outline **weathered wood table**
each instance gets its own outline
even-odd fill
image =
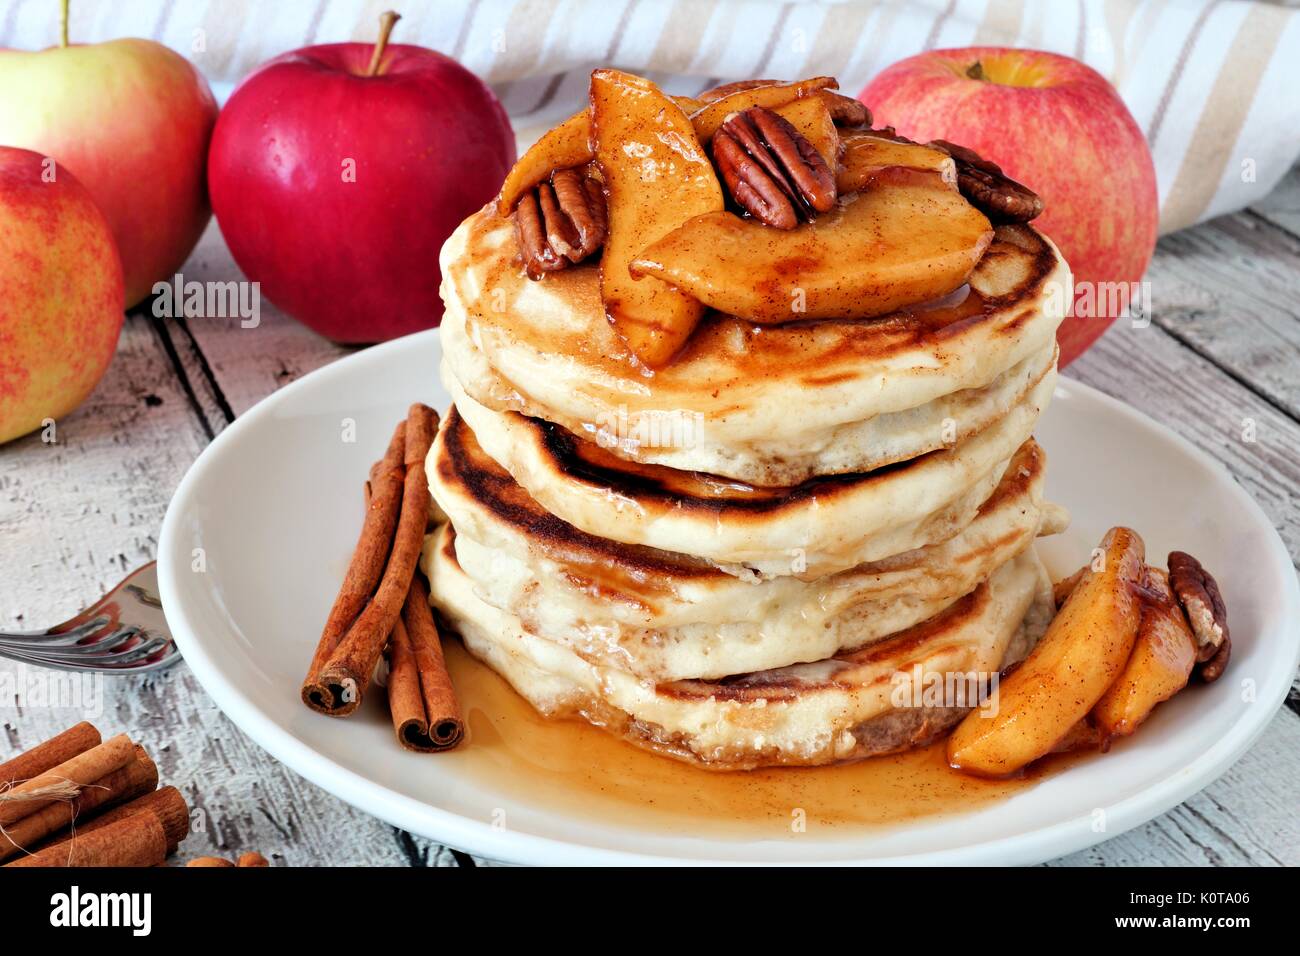
[[[67,618],[154,554],[160,525],[172,490],[203,447],[238,415],[280,386],[348,353],[274,311],[264,300],[260,328],[242,329],[238,319],[170,320],[139,313],[128,316],[114,363],[89,401],[58,425],[58,443],[43,443],[38,434],[0,447],[0,627],[33,628]],[[1260,206],[1165,238],[1150,268],[1153,323],[1142,330],[1122,321],[1066,373],[1127,401],[1218,458],[1273,518],[1294,560],[1300,550],[1300,169]],[[163,778],[204,811],[180,858],[258,849],[276,864],[472,865],[480,860],[401,831],[350,807],[279,764],[227,721],[183,664],[161,675],[107,680],[88,699],[103,711],[89,716],[108,732],[126,731],[149,746]],[[1300,695],[1294,690],[1254,749],[1208,789],[1144,826],[1060,861],[1065,864],[1300,864]],[[0,759],[87,716],[75,699],[47,701],[36,687],[23,686],[21,669],[0,659]],[[183,271],[186,280],[228,280],[239,275],[214,224]],[[1246,420],[1253,422],[1253,441],[1243,439]]]

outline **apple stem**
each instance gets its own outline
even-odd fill
[[[983,69],[981,62],[977,60],[966,72],[966,76],[971,79],[979,81],[987,81],[987,77]]]
[[[378,74],[380,63],[391,33],[396,22],[401,19],[401,15],[393,11],[386,11],[380,16],[380,30],[367,71],[365,75],[372,77]]]
[[[60,37],[60,45],[63,49],[69,46],[69,12],[70,0],[61,0],[60,5],[61,10]]]

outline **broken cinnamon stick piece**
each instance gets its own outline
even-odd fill
[[[153,866],[163,862],[167,851],[167,838],[160,820],[153,813],[141,813],[126,817],[110,825],[8,863],[6,867],[144,867]]]
[[[445,662],[438,633],[429,605],[428,592],[422,577],[417,573],[413,578],[400,618],[393,630],[388,687],[390,708],[397,738],[402,746],[418,752],[437,752],[453,748],[463,739],[464,727],[457,698]]]
[[[403,484],[401,509],[391,554],[376,592],[342,639],[318,675],[316,683],[328,693],[322,700],[313,702],[313,708],[332,716],[347,716],[357,709],[373,675],[374,670],[401,611],[421,551],[430,513],[430,496],[424,465],[438,420],[436,412],[417,402],[409,409],[405,434],[405,479]]]
[[[42,743],[0,764],[0,789],[7,788],[40,775],[79,754],[99,745],[102,741],[99,731],[88,722],[83,721]]]
[[[0,832],[0,861],[19,855],[24,850],[30,850],[50,835],[74,826],[76,834],[86,830],[81,821],[88,818],[100,809],[122,803],[154,790],[158,783],[158,769],[143,748],[136,744],[133,759],[120,769],[113,771],[84,787],[76,798],[51,804],[20,819]],[[61,837],[53,842],[73,837],[73,831],[68,831],[66,837]]]
[[[93,748],[78,754],[45,772],[16,785],[0,793],[0,827],[7,828],[17,821],[61,800],[66,802],[78,796],[81,788],[123,767],[135,757],[135,745],[123,733]]]
[[[61,834],[57,841],[61,843],[80,838],[86,834],[116,823],[130,816],[141,813],[151,813],[159,819],[167,839],[167,855],[174,852],[190,832],[190,810],[179,790],[172,785],[148,793],[84,822],[78,821],[75,833]]]
[[[350,563],[331,610],[302,688],[302,698],[307,707],[328,713],[329,689],[319,684],[317,678],[344,635],[362,611],[377,587],[391,551],[402,498],[406,423],[402,421],[396,428],[383,458],[372,466],[367,484],[366,513],[361,532]]]

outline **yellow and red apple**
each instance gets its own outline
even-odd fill
[[[1083,352],[1129,304],[1130,284],[1140,282],[1153,251],[1157,234],[1158,208],[1154,166],[1145,138],[1113,86],[1096,71],[1076,60],[1048,52],[989,47],[930,51],[898,62],[877,75],[859,95],[872,111],[877,126],[893,125],[901,135],[920,141],[944,139],[969,147],[1042,196],[1046,210],[1033,224],[1055,241],[1075,274],[1076,310],[1059,329],[1062,367]]]
[[[39,428],[46,419],[56,420],[78,406],[96,385],[113,356],[123,320],[123,273],[110,227],[88,192],[72,173],[51,159],[33,151],[0,146],[0,444]]]
[[[223,109],[214,134],[209,163],[209,184],[217,221],[238,265],[278,307],[334,341],[358,343],[379,341],[437,325],[442,315],[438,250],[460,222],[495,196],[515,158],[515,139],[504,110],[490,89],[476,76],[446,56],[418,46],[385,44],[395,16],[385,20],[379,44],[345,43],[316,46],[286,53],[263,65],[242,82]]]
[[[158,43],[141,39],[120,39],[93,45],[69,45],[65,44],[42,51],[0,50],[0,144],[31,149],[51,157],[80,180],[110,223],[122,260],[128,308],[148,296],[155,281],[172,276],[191,252],[209,218],[205,173],[207,151],[218,108],[204,79],[185,58]]]

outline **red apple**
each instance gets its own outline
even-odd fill
[[[206,154],[218,108],[204,79],[185,58],[159,44],[144,39],[121,39],[93,45],[67,45],[65,20],[64,45],[39,52],[0,49],[0,143],[32,149],[54,158],[88,189],[111,226],[122,259],[128,308],[148,296],[155,281],[171,277],[191,252],[210,217],[205,180]]]
[[[0,147],[0,444],[40,427],[45,419],[56,419],[74,409],[93,390],[113,356],[123,320],[123,272],[109,225],[84,185],[52,159],[26,149]]]
[[[1033,224],[1054,240],[1073,270],[1076,284],[1074,311],[1058,331],[1062,367],[1083,352],[1126,308],[1133,285],[1141,280],[1154,248],[1159,220],[1154,165],[1143,134],[1112,85],[1095,70],[1071,58],[1041,51],[986,47],[931,51],[900,61],[877,75],[859,96],[871,108],[877,126],[892,125],[904,136],[921,141],[945,139],[970,148],[1043,196],[1046,211]]]
[[[451,59],[423,47],[385,44],[393,19],[386,19],[379,44],[342,43],[305,48],[273,59],[245,79],[232,95],[218,120],[209,160],[209,186],[218,223],[237,263],[273,303],[327,337],[342,342],[376,342],[437,325],[441,317],[439,249],[460,222],[494,196],[515,159],[515,139],[502,106],[483,82]]]

